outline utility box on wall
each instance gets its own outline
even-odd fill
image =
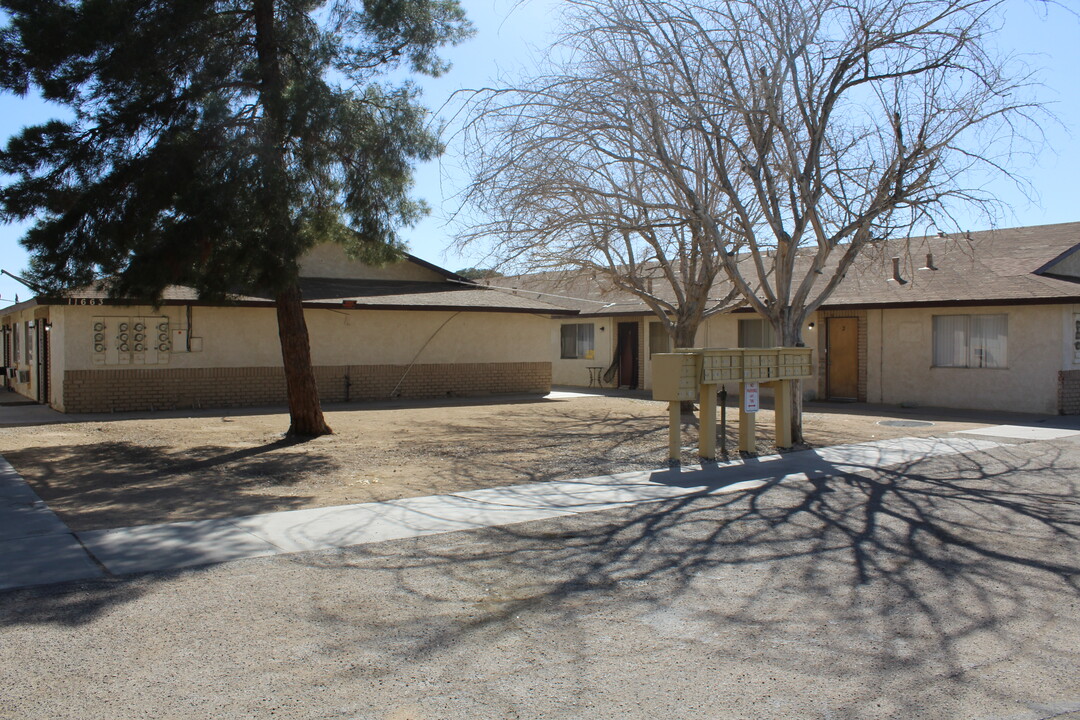
[[[94,316],[91,321],[91,351],[93,363],[100,365],[150,365],[167,364],[172,347],[172,340],[169,318],[164,316],[144,316],[126,317]]]

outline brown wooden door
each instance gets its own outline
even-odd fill
[[[827,318],[827,395],[830,400],[849,400],[853,401],[858,399],[858,318],[842,318]]]
[[[638,322],[618,323],[618,334],[617,347],[619,355],[619,386],[634,389],[638,388],[638,369],[639,341]]]

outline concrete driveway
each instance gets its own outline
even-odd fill
[[[1045,441],[1012,440],[980,452],[935,457],[889,468],[765,485],[740,493],[688,496],[532,522],[337,549],[248,559],[205,568],[0,593],[0,718],[851,718],[1079,718],[1080,712],[1080,441],[1071,437]]]

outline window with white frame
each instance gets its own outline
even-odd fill
[[[933,366],[938,367],[979,368],[1007,368],[1007,341],[1008,329],[1007,314],[986,314],[982,315],[942,315],[933,317]]]
[[[594,325],[589,323],[581,324],[565,324],[561,326],[561,359],[592,359],[594,355]]]
[[[738,346],[742,348],[755,348],[776,347],[775,333],[771,323],[763,318],[753,318],[751,319],[739,319],[738,324]]]
[[[21,361],[21,356],[20,333],[21,328],[19,323],[14,323],[12,327],[13,330],[12,335],[13,362],[17,362]]]
[[[29,363],[33,361],[34,346],[36,338],[35,334],[36,330],[36,323],[32,321],[28,321],[25,325],[25,352],[26,362]]]

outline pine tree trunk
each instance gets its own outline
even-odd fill
[[[287,435],[291,437],[314,437],[332,433],[323,416],[311,360],[309,336],[303,311],[301,294],[297,283],[293,282],[276,297],[277,320],[286,382],[291,423]]]
[[[285,211],[288,185],[284,151],[286,145],[283,88],[275,23],[275,0],[254,0],[253,5],[260,84],[260,100],[266,112],[262,133],[264,174],[262,192],[267,224],[273,247],[287,247],[289,243],[282,240],[290,232],[288,215]],[[297,281],[294,276],[275,297],[279,334],[290,414],[290,426],[287,435],[291,437],[315,437],[332,432],[324,420],[311,360],[309,335],[304,317],[301,294]],[[295,264],[285,261],[281,271],[290,274],[295,272]]]

